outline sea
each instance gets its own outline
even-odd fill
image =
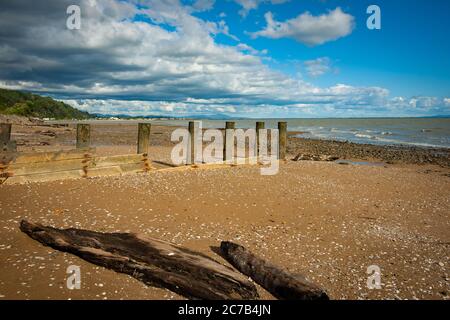
[[[299,131],[298,137],[330,140],[347,141],[358,143],[385,145],[399,144],[429,147],[437,147],[450,148],[450,118],[366,118],[334,119],[329,118],[325,119],[271,119],[233,120],[236,124],[236,128],[247,128],[254,127],[256,121],[265,121],[266,128],[276,128],[278,121],[286,121],[288,125],[288,131]],[[223,128],[226,122],[222,120],[202,120],[202,128]],[[187,121],[181,120],[166,120],[162,121],[157,120],[153,121],[174,125],[187,125]]]
[[[288,125],[288,131],[293,131],[298,132],[298,137],[329,140],[346,141],[360,143],[382,145],[410,145],[428,147],[450,148],[450,118],[332,118],[320,119],[264,119],[222,120],[200,120],[203,128],[223,128],[225,125],[225,121],[234,121],[237,128],[255,128],[255,121],[264,121],[266,128],[276,128],[279,121],[286,121]],[[141,122],[150,122],[156,124],[176,126],[187,126],[189,120],[112,120],[120,123]],[[94,120],[90,123],[110,122],[111,120]]]

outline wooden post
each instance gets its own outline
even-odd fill
[[[11,124],[9,123],[1,123],[0,126],[0,143],[7,143],[10,141],[11,137]]]
[[[137,153],[140,154],[148,154],[149,143],[150,139],[151,124],[147,123],[139,123],[138,126],[138,132]]]
[[[227,159],[226,151],[227,145],[230,145],[234,147],[234,142],[231,135],[231,140],[227,141],[230,137],[230,135],[227,135],[227,130],[234,130],[235,128],[235,122],[233,122],[227,121],[225,126],[224,137],[224,142],[223,157],[223,161],[226,161],[231,159]]]
[[[12,141],[11,138],[11,129],[12,125],[9,123],[3,123],[1,124],[0,125],[0,152],[16,152],[17,148],[16,141]]]
[[[77,135],[76,148],[88,148],[90,145],[90,125],[88,124],[77,124]]]
[[[287,133],[287,122],[278,122],[279,138],[279,159],[281,160],[285,160],[286,156]]]
[[[189,124],[189,148],[187,158],[187,164],[194,164],[198,161],[196,161],[197,157],[196,157],[198,150],[197,149],[199,141],[198,133],[199,134],[201,129],[198,121],[190,121]]]
[[[259,156],[260,154],[260,147],[259,134],[259,130],[261,129],[265,129],[265,122],[256,122],[256,155]]]

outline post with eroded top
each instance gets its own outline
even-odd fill
[[[139,123],[138,126],[138,134],[137,149],[137,153],[140,154],[146,154],[148,155],[149,144],[150,140],[151,124],[149,123]]]
[[[189,124],[189,144],[187,156],[187,164],[191,164],[192,165],[196,163],[197,162],[201,162],[200,157],[201,159],[201,155],[197,155],[197,152],[201,152],[201,141],[199,135],[201,135],[201,131],[200,122],[198,121],[190,121]]]
[[[260,156],[260,146],[259,133],[261,129],[265,129],[265,122],[256,122],[256,155],[259,156]]]
[[[234,142],[233,135],[229,134],[227,136],[227,131],[236,129],[235,128],[235,122],[227,121],[225,125],[224,138],[223,158],[223,161],[232,160],[227,158],[227,151],[226,153],[227,147],[228,145],[234,148]]]
[[[11,137],[11,124],[9,123],[1,123],[0,126],[0,143],[7,143],[10,141]]]
[[[287,133],[287,122],[278,122],[279,138],[279,160],[285,160],[286,156]]]
[[[90,125],[88,124],[77,124],[77,133],[76,148],[81,149],[90,147]]]
[[[11,124],[9,123],[1,123],[0,126],[0,152],[4,151],[7,152],[12,152],[16,151],[16,146],[15,141],[11,141]]]

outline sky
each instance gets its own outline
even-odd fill
[[[373,117],[450,115],[450,1],[444,0],[370,0],[182,0],[0,0],[0,87],[30,91],[62,100],[73,106],[91,113],[141,115],[159,115],[175,117],[203,115],[258,118]],[[369,29],[366,22],[373,13],[366,13],[370,5],[377,5],[380,10],[380,29]],[[80,8],[79,28],[73,28],[77,15],[67,8],[74,4]]]

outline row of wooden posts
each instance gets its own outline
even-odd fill
[[[149,123],[138,123],[137,154],[148,154],[150,138],[151,124]],[[6,152],[16,152],[16,147],[15,142],[11,140],[11,124],[0,124],[0,150]],[[76,148],[90,148],[90,142],[91,132],[89,124],[77,124]],[[278,122],[279,138],[279,159],[285,159],[286,153],[287,131],[287,122]],[[260,121],[256,123],[256,150],[258,150],[259,142],[259,130],[265,129],[265,123]],[[196,130],[198,130],[198,126],[195,121],[190,121],[188,126],[190,135],[192,137],[196,136]],[[193,143],[191,138],[191,163],[194,163],[195,149],[195,143]],[[225,130],[231,129],[235,130],[235,122],[227,121],[225,126]],[[226,161],[226,152],[227,138],[225,138],[224,145],[223,160]],[[231,144],[235,142],[227,142]]]
[[[138,126],[137,154],[148,154],[149,141],[150,141],[151,124],[147,123],[139,123]],[[90,124],[77,124],[77,148],[88,148],[90,145]],[[286,155],[287,129],[287,122],[278,122],[279,138],[279,150],[278,159],[285,159]],[[259,144],[259,130],[265,129],[265,122],[256,122],[256,150],[258,150]],[[200,129],[196,124],[199,122],[190,121],[188,127],[190,136],[193,137],[197,136],[196,130]],[[191,156],[190,163],[195,163],[195,156],[196,152],[195,147],[195,143],[192,143],[194,139],[191,139],[190,148],[190,154]],[[225,125],[225,130],[235,129],[235,122],[227,121]],[[226,152],[227,140],[225,137],[224,141],[223,160],[226,161]]]

